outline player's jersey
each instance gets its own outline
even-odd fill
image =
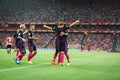
[[[30,29],[27,34],[28,42],[28,46],[29,52],[31,52],[37,50],[35,43],[33,39],[29,39],[28,37],[33,37],[34,35],[34,34]]]
[[[34,34],[30,29],[27,34],[27,37],[33,37],[34,35]],[[28,43],[34,44],[34,40],[32,39],[28,39]]]
[[[15,41],[15,45],[19,44],[18,43],[18,34],[16,34],[18,33],[14,34],[14,36],[13,36]]]
[[[25,44],[23,40],[18,38],[18,48],[20,52],[20,53],[25,54],[26,52],[25,48]],[[25,37],[23,33],[23,31],[19,30],[18,33],[18,37],[20,37],[24,39]]]
[[[68,36],[69,35],[65,35],[63,36],[67,38]],[[64,32],[67,33],[68,33],[68,31]]]
[[[67,37],[65,35],[61,36],[60,35],[61,31],[62,32],[66,33],[67,31],[68,28],[69,30],[69,26],[66,26],[62,28],[55,27],[57,28],[53,28],[53,32],[54,30],[56,35],[56,40],[63,41],[67,41]]]
[[[9,37],[7,37],[6,41],[5,39],[5,44],[8,45],[12,45],[13,41],[13,38]]]
[[[18,36],[21,36],[19,37],[24,38],[24,36],[23,31],[19,30],[18,32]],[[23,41],[21,42],[25,42],[23,40],[18,38],[18,42]]]

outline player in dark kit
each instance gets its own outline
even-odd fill
[[[55,43],[56,51],[57,53],[58,51],[59,57],[58,55],[59,64],[62,65],[63,65],[64,59],[64,54],[67,50],[67,46],[68,44],[67,43],[67,39],[66,34],[67,36],[66,32],[69,28],[73,26],[80,21],[78,21],[78,20],[74,22],[68,26],[65,26],[63,22],[59,22],[57,27],[54,28],[44,25],[45,28],[55,31],[56,37]]]
[[[15,48],[13,52],[15,53],[16,51],[16,58],[18,56],[19,52],[19,42],[18,33],[20,29],[19,30],[18,28],[17,33],[15,33],[13,37],[14,39]],[[23,34],[26,34],[28,31],[26,29]]]
[[[38,40],[39,38],[39,36],[34,36],[33,30],[34,32],[35,28],[35,25],[30,25],[30,28],[27,34],[28,44],[29,51],[28,60],[28,64],[33,64],[31,60],[37,53],[37,49],[35,44],[35,40]]]
[[[15,56],[14,61],[17,63],[15,64],[20,64],[20,62],[25,54],[26,54],[25,46],[25,42],[26,40],[24,38],[24,32],[26,28],[24,24],[22,24],[21,23],[20,28],[18,32],[18,38],[17,36],[18,40],[18,44],[17,45],[20,52],[20,53],[16,58]]]
[[[66,45],[67,49],[65,52],[65,55],[68,63],[66,64],[69,65],[70,65],[70,58],[68,52],[68,43],[66,42],[67,47]],[[57,64],[56,61],[56,57],[57,59],[58,52],[55,52],[53,57],[52,64],[55,65]],[[68,32],[64,33],[66,34],[65,36],[67,39],[68,35]],[[60,63],[60,59],[58,59],[58,64]]]

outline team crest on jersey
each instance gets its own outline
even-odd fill
[[[27,34],[30,35],[30,34],[31,33]]]
[[[17,35],[22,35],[20,33]]]

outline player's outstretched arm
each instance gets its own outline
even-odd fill
[[[47,29],[52,30],[52,27],[45,25],[42,26]]]
[[[79,23],[79,20],[76,20],[76,21],[70,24],[69,26],[72,27],[78,23]]]
[[[23,40],[25,42],[27,41],[23,38],[19,36],[18,37],[18,38]]]
[[[63,35],[68,36],[68,33],[62,32],[59,34]]]
[[[31,39],[36,40],[40,38],[36,36],[35,36],[33,37],[28,37],[28,39]]]
[[[23,34],[26,34],[28,31],[29,30],[25,30]]]

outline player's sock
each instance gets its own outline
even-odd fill
[[[55,51],[53,58],[53,62],[55,62],[57,55],[57,53]]]
[[[55,52],[53,57],[52,64],[55,65],[56,65],[56,61],[57,53]]]
[[[33,52],[35,53],[31,53],[30,57],[29,61],[30,60],[35,56],[37,52]]]
[[[59,52],[58,59],[58,64],[60,64],[60,54]]]
[[[60,61],[59,64],[61,66],[63,66],[64,54],[64,52],[61,52],[59,56]]]
[[[28,61],[30,61],[30,57],[32,53],[30,52],[28,55]]]
[[[69,54],[64,55],[66,56],[68,63],[70,63],[70,59]]]
[[[17,57],[18,61],[21,61],[24,55],[25,54],[20,53]]]
[[[60,62],[63,63],[64,61],[64,52],[61,52],[60,55]]]

